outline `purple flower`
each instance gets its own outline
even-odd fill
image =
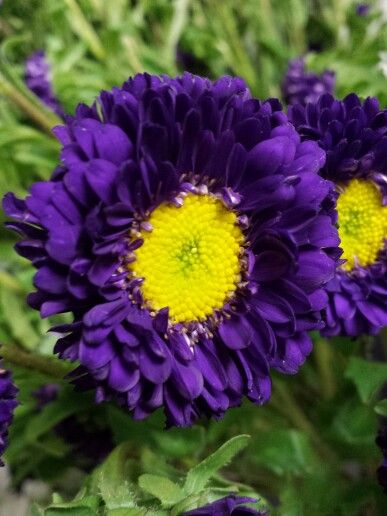
[[[49,403],[56,400],[59,392],[60,388],[58,384],[46,384],[32,392],[32,396],[37,400],[36,411],[40,411]]]
[[[267,511],[261,511],[245,506],[247,504],[256,503],[257,499],[237,496],[234,493],[214,502],[199,508],[183,513],[183,516],[244,516],[250,515],[263,516],[267,515]]]
[[[302,143],[275,99],[263,103],[252,98],[242,79],[224,77],[215,82],[186,73],[177,79],[140,74],[110,92],[105,91],[91,108],[81,104],[67,125],[54,130],[63,145],[62,162],[49,181],[35,183],[24,201],[9,193],[4,200],[5,212],[16,221],[8,225],[25,237],[15,248],[38,269],[33,282],[37,290],[27,301],[45,317],[62,312],[73,312],[74,321],[54,329],[67,334],[56,343],[56,352],[64,359],[81,361],[74,380],[81,388],[95,388],[97,402],[113,399],[133,413],[134,419],[142,419],[163,406],[168,425],[189,426],[201,415],[221,418],[228,408],[240,405],[244,396],[259,405],[269,400],[271,388],[270,367],[286,374],[295,374],[311,350],[311,342],[305,331],[322,328],[321,311],[326,305],[325,283],[333,277],[339,253],[337,231],[332,225],[335,203],[331,184],[316,174],[325,161],[325,153],[313,142]]]
[[[376,334],[382,327],[387,325],[387,252],[386,248],[387,226],[387,110],[380,110],[378,102],[375,98],[367,98],[363,104],[355,94],[350,94],[343,101],[336,100],[330,95],[324,95],[315,103],[310,103],[305,107],[298,105],[290,108],[289,116],[297,128],[303,140],[315,140],[327,154],[326,164],[321,170],[321,176],[336,183],[338,195],[338,215],[339,233],[345,261],[338,270],[335,278],[328,283],[327,288],[329,303],[326,314],[327,325],[323,332],[326,336],[343,335],[356,336],[362,334]]]
[[[64,118],[64,111],[58,100],[53,93],[50,66],[45,57],[45,54],[43,50],[38,50],[28,57],[25,63],[25,74],[24,79],[27,86],[38,98],[60,117]]]
[[[18,390],[13,383],[11,372],[2,368],[2,362],[0,358],[0,466],[4,465],[1,458],[7,446],[8,430],[13,418],[13,413],[18,403],[16,397]]]
[[[326,69],[320,76],[314,73],[305,71],[305,63],[303,58],[297,58],[290,61],[282,85],[282,93],[286,103],[290,105],[301,103],[300,104],[304,105],[309,102],[316,102],[321,95],[325,93],[333,93],[335,86],[335,72]]]
[[[380,448],[382,452],[383,456],[383,460],[378,469],[377,470],[377,476],[379,484],[383,487],[383,491],[387,494],[387,425],[384,425],[379,431],[376,441],[377,444]]]
[[[356,7],[356,14],[359,16],[367,16],[367,13],[368,15],[370,9],[370,5],[368,4],[358,4]]]

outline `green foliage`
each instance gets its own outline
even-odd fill
[[[60,513],[71,516],[78,511],[80,515],[88,514],[88,510],[94,509],[94,514],[107,515],[161,515],[166,514],[177,515],[184,511],[200,506],[222,497],[230,491],[219,486],[219,480],[215,478],[209,486],[210,479],[215,477],[220,469],[230,461],[232,457],[246,445],[249,437],[244,434],[231,439],[187,473],[184,480],[184,474],[179,472],[179,483],[172,481],[168,476],[164,476],[144,473],[131,481],[127,480],[134,476],[131,470],[131,457],[133,453],[133,445],[130,441],[119,445],[110,455],[103,464],[94,471],[86,487],[80,491],[73,501],[65,503],[58,495],[54,495],[53,503],[39,514],[45,516]],[[235,486],[232,492],[238,492],[259,497],[255,492],[246,490],[245,486],[239,487]],[[38,506],[35,510],[39,511]]]
[[[207,483],[214,474],[222,467],[228,464],[237,453],[247,446],[249,438],[247,435],[241,435],[231,439],[226,443],[221,446],[218,450],[202,462],[196,466],[188,473],[184,489],[187,494],[193,494],[199,492],[204,489]]]
[[[386,363],[367,360],[377,345],[379,356],[387,357],[385,335],[374,343],[340,339],[316,343],[314,352],[296,378],[274,379],[271,403],[261,408],[248,403],[228,413],[222,422],[202,422],[191,429],[164,429],[161,412],[142,422],[133,422],[129,415],[113,404],[95,406],[91,395],[75,392],[62,377],[60,366],[50,358],[56,336],[46,333],[52,323],[67,319],[41,320],[37,313],[27,308],[25,297],[32,288],[33,269],[13,251],[14,237],[3,228],[4,215],[0,215],[0,340],[20,353],[18,362],[11,364],[20,393],[6,458],[11,467],[13,486],[20,488],[27,478],[41,479],[54,494],[51,499],[30,505],[32,516],[129,516],[176,515],[234,492],[262,499],[259,506],[269,506],[265,499],[272,501],[271,514],[282,516],[336,515],[350,516],[383,514],[384,499],[376,483],[375,470],[381,458],[374,441],[380,416],[387,416],[386,400],[378,400],[387,375]],[[43,47],[51,64],[54,90],[68,114],[73,113],[78,102],[91,103],[100,90],[122,83],[129,75],[139,72],[178,74],[185,69],[214,78],[222,74],[243,75],[253,93],[261,98],[280,95],[280,84],[289,59],[304,54],[311,70],[333,69],[337,75],[337,92],[340,97],[354,90],[362,96],[377,95],[383,106],[387,106],[386,54],[387,22],[374,2],[367,18],[355,15],[356,0],[221,0],[5,0],[0,7],[0,196],[10,190],[24,196],[33,182],[48,179],[59,160],[59,145],[49,130],[60,121],[23,84],[23,61],[33,51]],[[90,464],[81,457],[81,451],[58,435],[57,426],[71,418],[84,427],[110,431],[116,447],[101,465]],[[31,393],[45,383],[58,382],[62,388],[57,398],[39,411]],[[21,360],[26,352],[39,359],[36,363]]]
[[[379,390],[387,379],[387,363],[370,362],[358,357],[351,357],[346,373],[347,378],[351,379],[356,386],[360,397],[363,402],[370,402],[373,397],[377,394]]]

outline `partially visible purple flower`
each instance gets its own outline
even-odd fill
[[[253,498],[236,496],[234,493],[223,498],[199,508],[183,513],[183,516],[249,516],[266,516],[268,511],[261,511],[247,506],[244,504],[250,504],[255,503],[259,500]]]
[[[379,431],[376,441],[377,444],[380,448],[382,452],[383,456],[383,460],[378,469],[377,470],[377,476],[379,484],[383,487],[383,491],[387,494],[387,425],[384,425]]]
[[[303,141],[315,140],[326,153],[326,162],[319,174],[335,183],[338,195],[338,224],[344,252],[343,256],[346,260],[338,270],[336,275],[327,285],[329,300],[326,315],[326,326],[323,331],[325,336],[345,335],[354,337],[363,334],[377,334],[387,323],[387,224],[386,220],[387,204],[387,110],[381,110],[377,98],[368,98],[363,102],[353,93],[339,101],[329,94],[321,96],[318,101],[302,106],[298,104],[289,108],[289,117],[297,129]]]
[[[18,403],[16,397],[18,390],[14,384],[13,384],[11,372],[2,368],[2,362],[0,358],[0,466],[4,465],[1,459],[1,457],[7,447],[8,441],[8,430],[13,418],[13,413]]]
[[[301,57],[290,61],[282,85],[282,91],[285,101],[288,105],[299,104],[305,105],[308,102],[316,102],[320,96],[325,93],[333,93],[335,86],[335,72],[326,69],[321,75],[306,71],[304,59]]]
[[[58,384],[46,384],[32,392],[32,396],[37,400],[36,410],[40,411],[49,403],[53,401],[57,398],[60,388]]]
[[[50,66],[46,59],[45,54],[43,50],[38,50],[28,57],[25,63],[25,71],[24,80],[29,89],[46,105],[59,116],[63,118],[65,113],[57,98],[55,96],[52,87],[51,73]]]
[[[356,7],[356,14],[359,16],[365,16],[369,13],[370,7],[370,5],[368,4],[358,4]]]

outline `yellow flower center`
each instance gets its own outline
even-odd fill
[[[188,194],[184,200],[184,204],[180,207],[163,203],[152,212],[149,222],[153,228],[151,232],[142,231],[143,245],[135,251],[136,259],[130,266],[133,275],[144,279],[141,288],[145,302],[149,308],[156,311],[169,306],[169,317],[174,323],[204,320],[216,310],[221,309],[234,292],[240,280],[240,258],[243,235],[237,223],[236,214],[225,207],[221,201],[210,195],[202,195]]]
[[[387,208],[382,206],[382,199],[381,194],[375,184],[369,181],[353,179],[345,188],[343,193],[339,196],[337,204],[339,228],[339,233],[343,250],[342,258],[348,260],[342,266],[344,270],[351,271],[355,265],[366,266],[374,263],[387,235]]]

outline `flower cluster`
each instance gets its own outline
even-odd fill
[[[80,362],[75,381],[82,388],[95,388],[97,401],[114,399],[140,420],[162,406],[169,425],[187,426],[202,415],[220,418],[228,408],[241,404],[243,396],[260,405],[270,398],[270,368],[286,374],[295,374],[312,347],[307,331],[322,329],[321,311],[327,303],[325,284],[333,278],[340,253],[335,221],[335,195],[332,184],[317,174],[325,162],[325,153],[316,142],[302,141],[276,100],[261,102],[252,98],[242,79],[225,77],[213,82],[187,73],[175,79],[141,74],[109,92],[103,92],[92,108],[81,104],[72,118],[54,131],[62,143],[61,162],[49,181],[35,183],[24,201],[9,193],[3,202],[6,213],[16,221],[9,225],[24,236],[15,249],[38,269],[33,282],[37,290],[27,301],[45,317],[62,312],[72,312],[74,321],[55,329],[67,334],[55,345],[60,357]]]
[[[53,92],[51,80],[51,75],[50,66],[46,59],[44,51],[40,50],[30,55],[25,64],[25,72],[24,79],[27,86],[40,100],[61,117],[64,117],[64,112],[62,107]]]
[[[368,98],[362,103],[355,94],[348,95],[344,100],[340,101],[327,94],[322,96],[317,102],[305,106],[297,105],[290,108],[289,115],[301,136],[303,141],[315,140],[326,153],[326,163],[320,172],[323,177],[335,183],[338,196],[338,227],[345,260],[335,276],[327,285],[329,303],[326,314],[326,326],[323,331],[326,336],[342,335],[357,336],[363,334],[376,334],[382,327],[387,325],[387,251],[386,247],[387,227],[387,110],[381,110],[376,99]]]
[[[335,73],[329,70],[325,70],[320,76],[314,73],[305,71],[305,63],[303,58],[298,58],[290,61],[282,84],[282,93],[286,103],[290,105],[297,104],[304,105],[309,102],[315,102],[323,94],[328,93],[333,94],[335,86]]]
[[[7,446],[8,428],[12,421],[13,417],[13,413],[17,405],[16,397],[18,392],[18,390],[13,383],[11,372],[2,368],[2,363],[0,359],[0,466],[4,465],[1,459],[1,456]]]

